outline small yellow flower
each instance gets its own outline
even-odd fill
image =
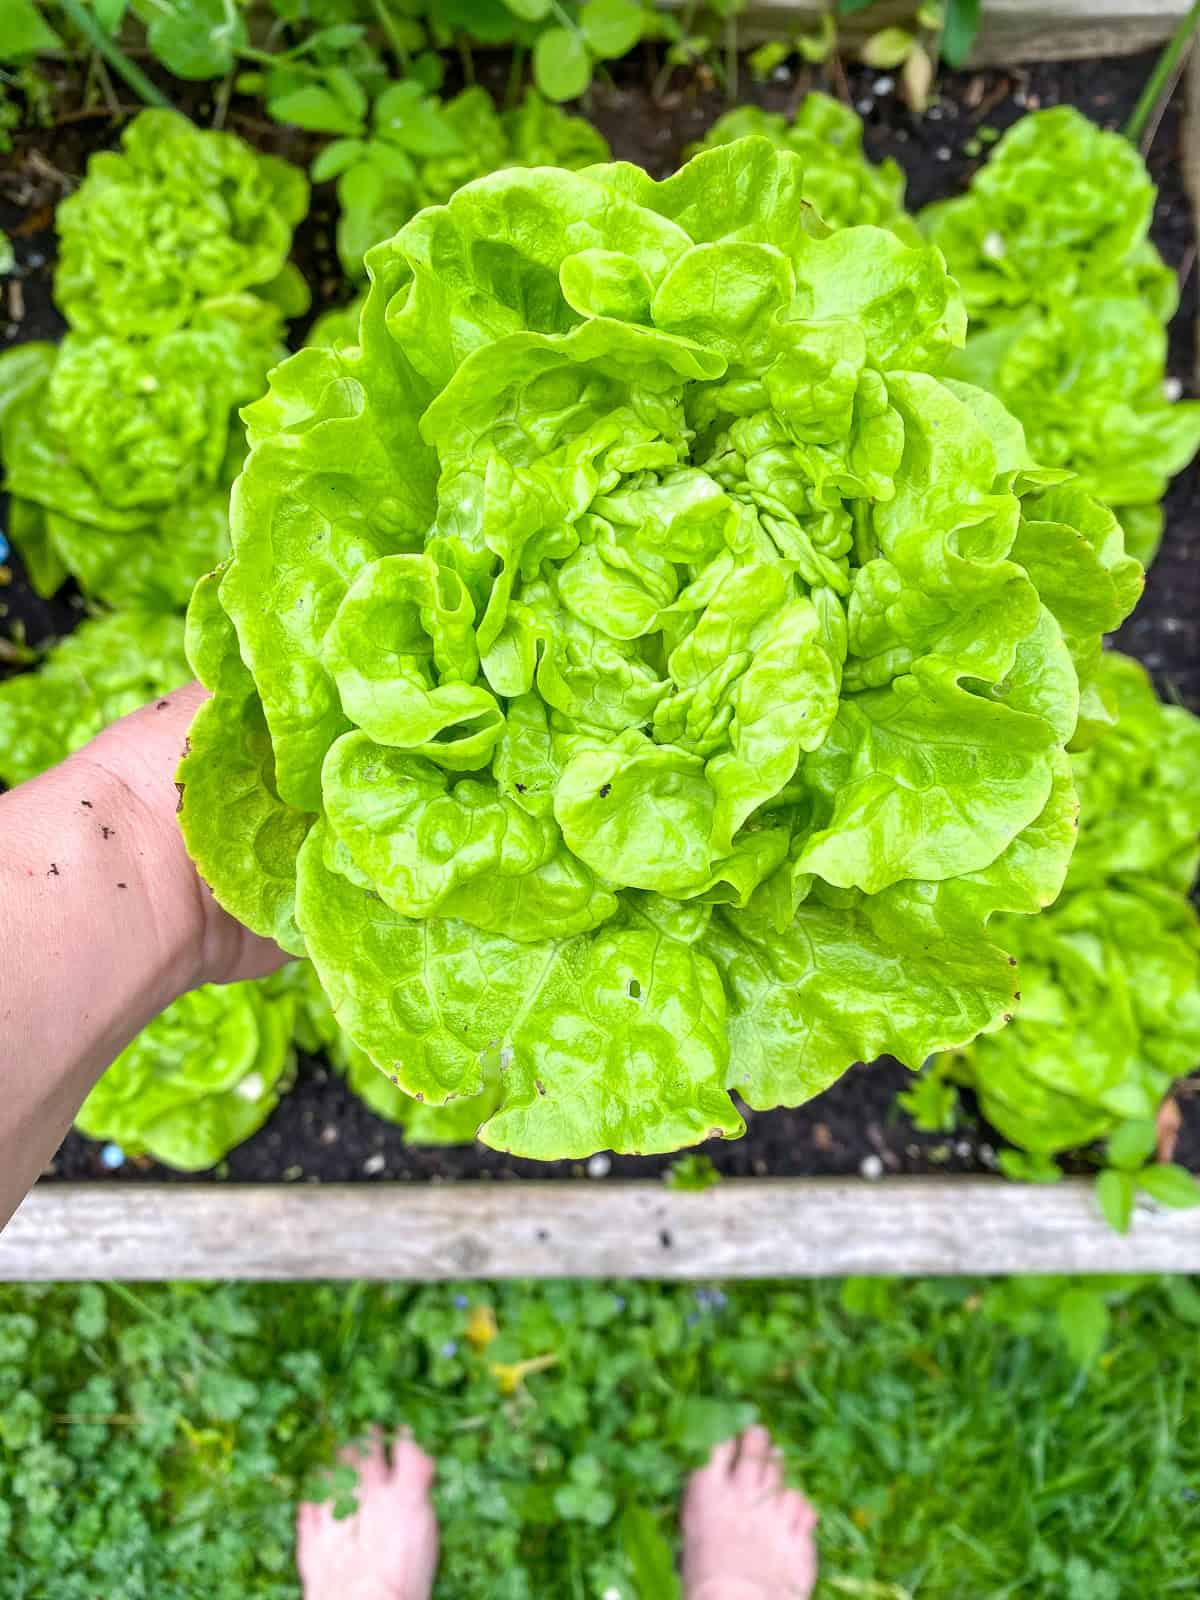
[[[491,1363],[489,1369],[496,1379],[501,1392],[506,1395],[513,1394],[522,1387],[526,1378],[534,1373],[549,1369],[557,1364],[558,1356],[554,1352],[539,1357],[515,1363]]]
[[[471,1308],[466,1321],[465,1337],[476,1350],[483,1350],[496,1338],[498,1331],[496,1319],[492,1308],[487,1305],[477,1305]]]

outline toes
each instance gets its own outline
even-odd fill
[[[394,1480],[422,1493],[426,1492],[432,1484],[437,1464],[408,1436],[401,1436],[395,1441],[392,1451],[392,1475]]]
[[[817,1524],[817,1514],[814,1508],[801,1492],[789,1489],[784,1497],[786,1523],[792,1533],[799,1535],[811,1535]]]
[[[734,1477],[739,1486],[752,1493],[760,1493],[780,1483],[778,1460],[768,1431],[760,1425],[746,1429],[740,1438]]]
[[[383,1434],[378,1428],[373,1428],[367,1438],[342,1448],[337,1455],[340,1462],[351,1467],[357,1472],[360,1486],[365,1489],[386,1481],[389,1471],[389,1464]]]
[[[682,1515],[685,1526],[705,1517],[705,1504],[728,1487],[736,1462],[738,1443],[737,1437],[721,1442],[714,1446],[704,1467],[696,1470],[689,1477],[683,1500]]]
[[[735,1437],[719,1443],[713,1447],[705,1467],[693,1474],[693,1481],[709,1478],[720,1480],[730,1477],[736,1464],[739,1440]]]

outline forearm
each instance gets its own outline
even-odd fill
[[[161,717],[171,727],[131,741],[128,718],[61,765],[0,799],[0,1227],[50,1158],[98,1076],[137,1032],[166,1005],[201,979],[204,936],[203,891],[163,821],[173,809],[172,766],[199,692],[185,689],[135,718]]]

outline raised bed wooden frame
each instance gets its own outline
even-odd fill
[[[440,1184],[268,1185],[59,1184],[35,1188],[0,1239],[0,1279],[275,1279],[352,1278],[432,1280],[478,1278],[628,1276],[677,1279],[861,1274],[950,1275],[986,1273],[1200,1271],[1200,1213],[1140,1208],[1126,1237],[1115,1234],[1099,1215],[1090,1185],[1076,1181],[1045,1187],[1011,1185],[1000,1179],[730,1180],[698,1194],[670,1190],[660,1183],[586,1180]]]
[[[980,27],[969,58],[969,65],[1002,66],[1009,62],[1095,57],[1146,49],[1164,41],[1187,11],[1192,0],[1041,0],[983,0]],[[790,37],[815,28],[832,0],[747,0],[746,9],[737,16],[737,38],[745,44]],[[838,20],[839,39],[853,51],[868,37],[887,25],[911,26],[917,0],[888,0]],[[668,9],[682,10],[687,0],[657,0]]]

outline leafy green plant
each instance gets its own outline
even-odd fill
[[[1142,1293],[1153,1280],[1147,1276],[1125,1275],[1080,1279],[1062,1275],[1022,1276],[1002,1280],[990,1286],[982,1296],[983,1316],[1028,1337],[1045,1332],[1060,1341],[1074,1362],[1087,1371],[1095,1368],[1111,1336],[1114,1312]]]
[[[7,153],[13,149],[12,133],[20,127],[43,128],[53,125],[55,115],[51,87],[32,61],[25,61],[10,70],[0,66],[0,153]]]
[[[918,218],[928,237],[943,251],[949,268],[962,286],[972,324],[992,325],[1031,306],[1045,308],[1073,295],[1136,295],[1165,321],[1178,300],[1175,278],[1148,239],[1155,187],[1137,151],[1122,136],[1104,131],[1072,107],[1060,106],[1021,117],[996,145],[962,197],[931,203]]]
[[[1074,836],[1068,744],[1101,632],[1125,616],[1141,583],[1111,515],[1028,467],[1020,429],[990,396],[935,377],[965,321],[939,253],[869,227],[829,234],[802,203],[803,163],[757,138],[701,153],[661,185],[631,166],[504,172],[471,185],[369,254],[373,278],[355,347],[304,351],[275,371],[269,396],[246,411],[252,454],[234,492],[234,561],[197,587],[189,623],[189,658],[214,695],[197,718],[181,775],[185,837],[219,900],[249,925],[310,956],[344,1028],[401,1087],[435,1105],[501,1084],[483,1141],[530,1156],[665,1150],[743,1128],[729,1089],[756,1107],[806,1100],[857,1060],[889,1052],[913,1062],[998,1024],[1014,1003],[1011,958],[984,930],[993,911],[1035,911],[1057,894]],[[268,825],[275,843],[268,862],[252,838]]]
[[[291,1045],[295,1004],[286,994],[272,993],[268,984],[250,982],[223,986],[209,985],[185,994],[146,1027],[106,1070],[77,1113],[76,1127],[91,1138],[114,1141],[129,1157],[145,1154],[185,1172],[212,1167],[263,1124],[290,1085],[294,1059]]]
[[[185,655],[182,619],[169,614],[131,612],[84,620],[75,631],[55,643],[41,658],[37,670],[13,675],[0,682],[0,781],[11,787],[33,778],[87,743],[110,722],[187,681],[190,675]]]
[[[1185,466],[1200,446],[1200,404],[1172,402],[1166,391],[1166,325],[1178,302],[1177,282],[1147,237],[1156,191],[1138,152],[1122,137],[1102,131],[1070,107],[1060,107],[1024,117],[1001,139],[964,196],[928,206],[919,219],[963,288],[972,325],[968,342],[949,367],[952,374],[990,389],[1021,420],[1036,460],[1075,472],[1082,484],[1118,511],[1130,549],[1146,562],[1152,558],[1161,534],[1160,499],[1170,476]]]
[[[949,1132],[955,1127],[958,1095],[955,1086],[940,1076],[930,1072],[921,1072],[910,1089],[903,1091],[896,1096],[896,1101],[908,1114],[919,1131],[930,1133]]]
[[[1144,301],[1130,295],[1071,299],[1043,311],[1032,310],[971,337],[952,364],[955,375],[993,391],[1023,423],[1031,450],[1040,463],[1069,469],[1088,490],[1114,508],[1125,530],[1127,546],[1147,565],[1153,558],[1162,533],[1161,498],[1171,477],[1190,463],[1200,445],[1200,402],[1169,400],[1165,380],[1167,344],[1165,326]]]
[[[920,243],[920,232],[904,207],[905,176],[890,158],[879,165],[869,162],[862,151],[862,123],[853,110],[821,92],[812,92],[804,98],[792,119],[754,106],[741,106],[722,115],[695,149],[714,148],[752,134],[768,138],[777,148],[792,151],[802,160],[804,197],[832,229],[868,224],[890,229],[908,244]]]
[[[421,207],[444,202],[462,184],[508,165],[583,167],[608,158],[609,150],[602,136],[583,119],[567,115],[531,90],[520,107],[500,114],[485,89],[473,86],[446,102],[426,93],[417,81],[410,79],[387,87],[371,106],[369,136],[365,101],[354,118],[346,112],[335,126],[330,116],[315,109],[309,125],[344,134],[321,151],[311,166],[315,182],[337,177],[339,202],[338,249],[345,272],[354,279],[364,276],[363,258],[369,248],[394,233]]]
[[[433,1146],[473,1143],[480,1124],[496,1103],[496,1091],[438,1106],[426,1104],[405,1093],[371,1061],[338,1024],[310,962],[301,961],[286,969],[288,981],[295,987],[298,1007],[295,1041],[305,1052],[324,1054],[335,1069],[345,1078],[348,1087],[380,1118],[403,1127],[409,1144]]]
[[[862,44],[860,55],[865,64],[888,71],[899,69],[904,96],[913,110],[923,114],[931,100],[937,60],[957,69],[966,63],[980,26],[981,0],[924,0],[902,24],[892,21],[871,35]],[[836,14],[843,17],[871,10],[876,0],[837,0]]]
[[[291,317],[306,309],[309,294],[297,269],[287,261],[294,227],[308,208],[308,187],[302,174],[289,164],[256,151],[235,135],[202,130],[177,113],[151,110],[140,113],[123,131],[121,151],[94,154],[81,187],[60,204],[55,218],[61,241],[54,296],[65,318],[77,331],[141,340],[192,324],[207,301],[247,291],[260,295]]]
[[[1187,897],[1200,857],[1200,721],[1181,708],[1160,705],[1142,668],[1112,651],[1103,658],[1099,683],[1117,711],[1117,726],[1073,761],[1080,800],[1079,838],[1060,900],[1040,917],[1006,925],[1004,932],[1020,959],[1021,1004],[1014,1023],[943,1062],[938,1071],[972,1085],[988,1120],[1016,1145],[1038,1160],[1105,1138],[1108,1155],[1098,1194],[1107,1218],[1124,1231],[1139,1187],[1168,1206],[1200,1203],[1200,1186],[1179,1167],[1151,1162],[1156,1148],[1155,1116],[1174,1079],[1192,1071],[1200,1058],[1200,922]]]
[[[353,17],[378,22],[402,78],[432,92],[440,87],[443,69],[437,52],[457,47],[471,76],[472,47],[510,47],[514,54],[514,82],[518,82],[524,62],[530,61],[534,86],[551,101],[563,101],[584,95],[603,63],[626,55],[644,37],[655,37],[664,30],[652,6],[641,0],[401,0],[375,4],[309,8],[289,2],[275,8],[291,20],[323,22],[326,33],[346,29]],[[280,68],[296,67],[287,92],[296,94],[301,126],[308,112],[321,114],[320,97],[325,97],[325,111],[332,109],[328,96],[343,100],[342,88],[334,81],[317,81],[294,51],[280,63],[269,65],[268,92],[272,99],[281,81]],[[284,120],[294,120],[279,109],[272,110]],[[358,77],[354,62],[347,63]]]
[[[720,1175],[709,1158],[698,1153],[681,1157],[672,1164],[665,1178],[667,1187],[686,1192],[701,1192],[720,1182]]]
[[[9,531],[38,593],[52,594],[70,573],[91,596],[116,604],[181,610],[198,574],[217,563],[228,550],[228,494],[246,448],[236,409],[263,393],[268,369],[283,355],[280,318],[275,308],[251,295],[206,302],[188,326],[136,341],[104,334],[69,333],[60,346],[30,343],[0,356],[0,380],[7,386],[0,428],[6,487],[13,498]]]

